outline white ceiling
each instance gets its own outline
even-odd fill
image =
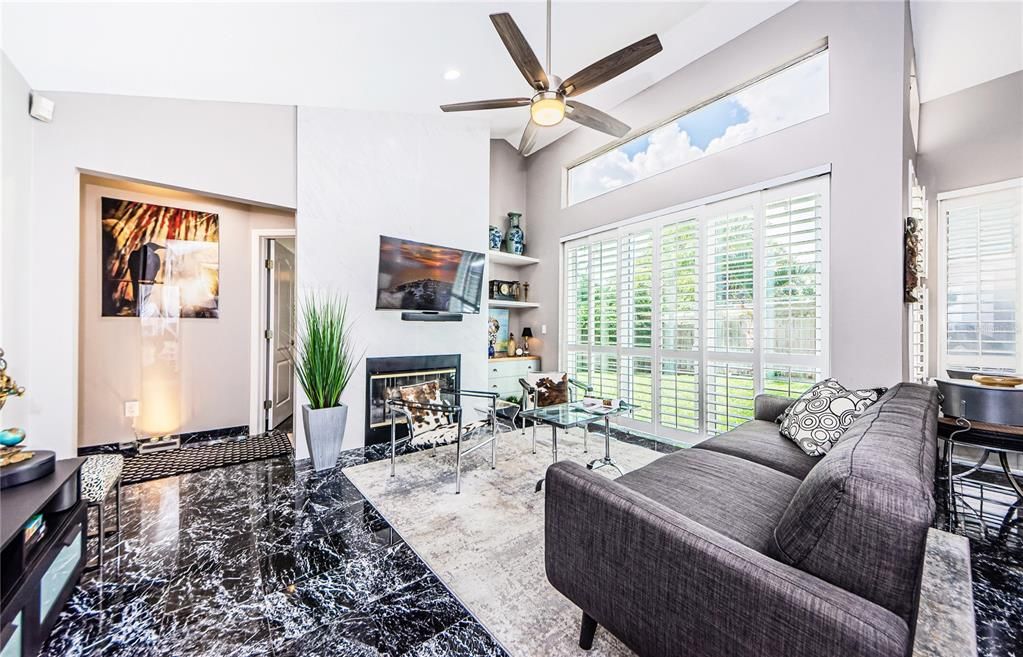
[[[1023,69],[1023,2],[1013,0],[993,2],[961,0],[911,0],[910,4],[914,37],[914,45],[921,102],[926,102]]]
[[[487,15],[509,10],[542,61],[545,56],[545,3],[513,0],[503,2],[167,3],[4,3],[1,38],[4,50],[33,87],[39,89],[278,104],[331,106],[356,109],[439,113],[440,103],[528,95],[529,89],[506,52]],[[553,70],[563,78],[611,52],[656,31],[661,38],[665,52],[581,98],[587,103],[607,110],[790,5],[793,0],[734,2],[725,0],[588,2],[555,0],[553,11]],[[529,115],[526,107],[473,113],[490,125],[492,136],[507,138],[515,145]],[[566,121],[564,126],[543,131],[537,145],[545,145],[574,126]],[[450,68],[461,70],[461,78],[448,82],[442,75]]]

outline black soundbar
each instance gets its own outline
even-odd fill
[[[400,318],[404,321],[443,322],[461,322],[463,318],[462,314],[433,311],[422,311],[420,312],[403,312]]]

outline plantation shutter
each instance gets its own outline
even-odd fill
[[[647,348],[652,347],[652,325],[653,311],[652,288],[653,264],[653,236],[651,230],[624,236],[621,241],[621,260],[619,330],[622,347]]]
[[[919,245],[916,266],[919,276],[919,285],[915,291],[917,301],[909,304],[909,359],[910,381],[921,383],[926,381],[928,374],[928,279],[927,270],[929,254],[925,189],[918,184],[914,173],[912,181],[910,204],[912,217],[916,220],[916,238]]]
[[[680,221],[674,221],[662,227],[660,239],[660,312],[661,348],[674,351],[694,351],[699,346],[699,301],[698,294],[699,272],[698,267],[699,229],[696,217],[691,216]]]
[[[618,304],[617,300],[618,278],[618,244],[617,237],[590,244],[591,264],[592,329],[591,342],[592,346],[615,346],[618,341]]]
[[[754,306],[754,260],[753,245],[754,209],[750,206],[720,213],[712,213],[707,221],[704,264],[704,288],[707,350],[717,352],[752,352],[754,336],[753,326]]]
[[[945,303],[945,365],[962,366],[1012,371],[1020,371],[1019,329],[1021,260],[1020,239],[1020,188],[1016,187],[945,200],[942,205],[945,221]]]
[[[824,262],[823,223],[824,181],[820,179],[765,192],[762,225],[762,281],[760,285],[762,304],[760,323],[762,356],[763,360],[762,387],[764,391],[789,396],[798,396],[820,378],[821,369],[818,365],[823,355],[824,313]]]

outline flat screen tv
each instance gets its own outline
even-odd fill
[[[467,314],[480,313],[483,285],[485,255],[481,253],[417,242],[381,235],[380,242],[377,302],[377,310],[396,310]]]

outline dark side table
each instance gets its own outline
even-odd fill
[[[1017,496],[1017,501],[1011,508],[1003,524],[1003,529],[1013,524],[1023,522],[1023,482],[1012,472],[1008,458],[1008,454],[1023,454],[1023,427],[987,423],[960,418],[943,416],[939,418],[938,437],[946,443],[942,459],[947,483],[948,529],[953,532],[958,523],[954,481],[968,476],[983,467],[992,456],[996,456],[1010,486]],[[957,446],[971,447],[982,450],[976,462],[961,473],[953,474],[953,461],[954,451]],[[964,501],[964,508],[970,508]]]

